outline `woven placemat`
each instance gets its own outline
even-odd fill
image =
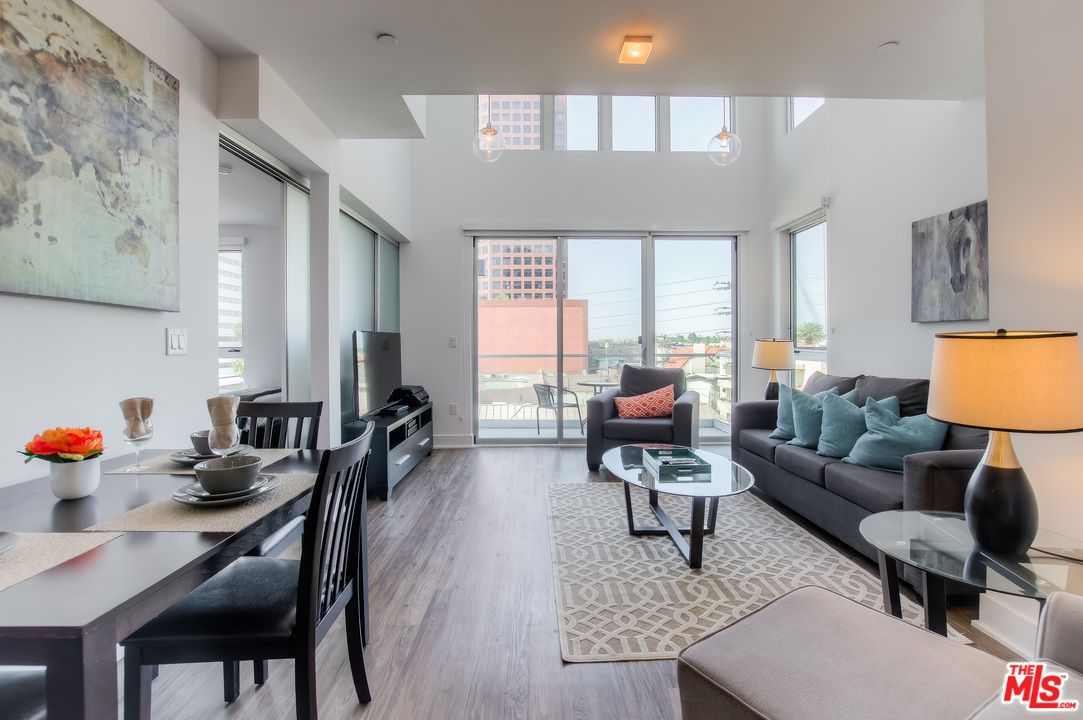
[[[164,454],[153,458],[141,460],[141,464],[147,466],[147,470],[141,471],[141,474],[195,475],[193,466],[175,462],[170,459],[170,454]],[[264,467],[296,453],[298,449],[254,449],[249,454],[258,456],[262,458]],[[120,468],[112,470],[104,474],[110,475],[121,474],[127,474],[127,468],[134,467],[135,462]]]
[[[177,502],[170,497],[157,500],[98,524],[88,529],[94,531],[108,530],[130,532],[139,531],[192,532],[238,532],[312,487],[317,476],[313,473],[275,475],[282,481],[278,487],[251,500],[237,505],[204,507],[195,507]]]
[[[121,533],[26,533],[20,532],[15,546],[0,556],[0,591],[83,554],[120,536]]]

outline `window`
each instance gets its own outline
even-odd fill
[[[515,122],[520,122],[521,120],[521,114],[519,113],[514,113],[512,116],[512,121]]]
[[[516,134],[518,134],[522,132],[521,126],[519,125],[513,125],[512,128],[512,132]]]
[[[512,253],[512,246],[510,245],[504,245],[503,248],[503,253],[508,254]]]
[[[522,277],[522,270],[517,268],[513,270],[513,277]]]
[[[545,299],[554,299],[554,294],[552,293],[545,293]]]
[[[553,269],[549,268],[546,268],[544,272],[544,276],[547,277],[552,277],[554,276]]]
[[[534,289],[535,289],[539,290],[543,288],[543,284],[542,281],[534,281]]]
[[[219,359],[219,390],[238,389],[244,387],[244,350],[242,317],[243,297],[243,249],[220,250],[218,256],[218,337]]]
[[[612,150],[617,151],[656,151],[656,131],[655,118],[656,98],[652,96],[612,96]]]
[[[543,297],[541,293],[535,293],[534,296],[535,299],[542,299]]]
[[[491,258],[493,266],[497,266],[501,264],[502,260],[500,256],[495,256]]]
[[[731,110],[732,99],[727,97],[670,97],[670,150],[676,152],[705,152],[712,137],[721,131],[722,127],[726,127],[735,132]]]
[[[550,244],[548,244],[544,246],[544,252],[546,253],[550,253],[550,254],[554,252],[554,246]],[[537,252],[541,252],[540,250],[536,250]]]
[[[511,277],[511,269],[504,269],[503,272],[503,277]]]
[[[793,333],[797,352],[795,385],[803,386],[804,379],[814,371],[826,369],[828,333],[826,310],[826,222],[821,219],[814,224],[791,232],[791,304]]]
[[[496,269],[492,270],[491,275],[493,277],[499,277],[502,275],[501,274],[500,270]]]
[[[533,260],[532,256],[527,256],[523,258],[523,264],[526,265],[531,265]]]
[[[553,289],[554,285],[553,281],[545,281],[545,289]]]
[[[553,257],[551,256],[546,256],[545,259],[545,265],[553,265]],[[548,271],[547,274],[548,276]]]
[[[481,285],[481,289],[484,290],[488,290],[488,282],[482,282]]]
[[[543,246],[541,245],[534,245],[533,248],[534,253],[540,254],[543,253]]]
[[[541,149],[541,126],[518,124],[532,121],[534,113],[512,112],[497,113],[495,110],[515,111],[540,109],[540,95],[492,95],[492,102],[494,127],[498,127],[505,136],[505,144],[508,149]],[[484,126],[487,121],[485,107],[488,97],[480,94],[477,98],[477,124],[479,128]],[[496,120],[506,124],[495,125]]]
[[[533,273],[534,277],[542,277],[543,273],[542,269],[534,269]]]
[[[826,98],[818,97],[791,97],[789,100],[789,130],[794,129],[815,112],[820,107],[824,104]]]
[[[513,281],[512,285],[513,289],[522,289],[522,282],[520,281]]]
[[[522,294],[520,293],[514,293],[513,298],[515,300],[519,300],[522,298]]]
[[[599,147],[599,122],[598,95],[555,95],[554,100],[554,131],[554,146],[554,150],[589,151],[597,151]]]
[[[519,256],[515,256],[513,259],[513,265],[517,265],[517,266],[522,264],[522,258]]]

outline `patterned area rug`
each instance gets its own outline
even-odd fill
[[[704,634],[727,625],[791,590],[804,585],[819,585],[879,610],[883,607],[879,577],[846,558],[750,493],[720,499],[716,534],[705,537],[702,569],[690,569],[668,537],[633,537],[628,534],[621,482],[586,484],[550,484],[546,486],[559,627],[563,659],[569,662],[605,662],[675,658],[680,650]],[[689,499],[662,495],[659,503],[678,524],[685,524],[691,512]],[[632,488],[633,507],[637,525],[657,525],[645,491]],[[903,597],[904,618],[921,625],[922,609]]]

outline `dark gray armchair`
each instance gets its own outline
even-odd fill
[[[617,446],[642,442],[674,444],[690,447],[699,447],[699,397],[697,392],[686,389],[684,370],[626,365],[622,371],[619,387],[607,390],[587,399],[587,464],[590,471],[599,470],[604,452]],[[614,398],[636,396],[657,390],[670,384],[674,385],[675,404],[672,416],[651,418],[619,419]]]

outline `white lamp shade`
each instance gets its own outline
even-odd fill
[[[928,411],[930,416],[939,420],[973,427],[1012,432],[1073,432],[1083,430],[1083,360],[1076,332],[1020,331],[999,331],[993,332],[971,332],[936,334],[934,343]]]
[[[789,370],[795,368],[794,353],[794,345],[792,340],[785,339],[763,338],[755,340],[752,362],[752,367],[760,369],[777,370]]]

